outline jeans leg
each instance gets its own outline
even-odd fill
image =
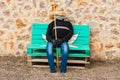
[[[66,72],[67,64],[68,55],[69,51],[69,47],[67,42],[63,42],[61,45],[62,55],[61,68],[61,72],[65,73]]]
[[[53,44],[50,42],[48,42],[46,47],[47,53],[48,61],[50,68],[51,73],[57,72],[56,71],[54,61],[53,48],[54,50]]]

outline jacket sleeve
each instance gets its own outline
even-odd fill
[[[51,22],[48,26],[47,33],[46,34],[46,38],[48,42],[51,42],[52,38],[52,31],[54,24],[54,22]]]
[[[72,37],[73,33],[74,33],[72,24],[69,22],[68,21],[68,26],[70,30],[69,29],[69,33],[63,38],[63,41],[67,41]]]

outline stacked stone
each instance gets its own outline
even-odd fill
[[[91,51],[91,57],[95,59],[99,59],[103,60],[110,59],[119,59],[120,57],[120,27],[120,0],[60,0],[62,1],[58,0],[1,0],[0,3],[0,56],[13,56],[11,55],[18,56],[24,56],[26,53],[26,49],[29,43],[30,43],[31,35],[31,24],[34,23],[48,23],[52,21],[49,19],[49,15],[51,11],[51,6],[54,2],[57,3],[63,7],[67,16],[68,20],[69,20],[74,24],[89,24],[91,28],[91,39],[90,43]]]

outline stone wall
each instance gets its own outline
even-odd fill
[[[0,56],[22,56],[26,55],[26,49],[29,43],[30,43],[31,35],[31,24],[34,23],[48,23],[52,21],[49,19],[49,15],[51,10],[51,5],[53,2],[53,1],[59,4],[63,7],[68,18],[73,24],[89,24],[91,28],[91,39],[90,43],[91,49],[91,58],[100,60],[104,60],[109,59],[109,60],[116,59],[120,59],[120,0],[0,0]]]

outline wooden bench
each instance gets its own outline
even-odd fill
[[[82,66],[77,65],[80,64],[84,64],[86,65],[90,63],[89,59],[90,57],[90,49],[89,45],[90,37],[90,29],[89,25],[73,25],[74,30],[74,34],[78,34],[78,36],[76,40],[70,45],[69,44],[70,49],[68,61],[68,67],[79,68]],[[29,66],[36,67],[48,67],[48,63],[47,57],[46,50],[46,45],[47,43],[45,39],[44,40],[42,35],[45,35],[48,27],[48,24],[39,24],[35,23],[33,24],[32,25],[32,30],[31,39],[31,43],[27,48],[27,61]],[[59,58],[61,55],[61,51],[59,47],[58,50]],[[32,63],[37,63],[38,62],[41,64],[37,65],[39,64],[34,64]],[[56,51],[54,51],[54,55],[56,56]],[[72,64],[75,66],[73,66],[69,65]],[[43,63],[47,63],[47,64],[45,64]],[[74,64],[78,64],[76,65]]]

